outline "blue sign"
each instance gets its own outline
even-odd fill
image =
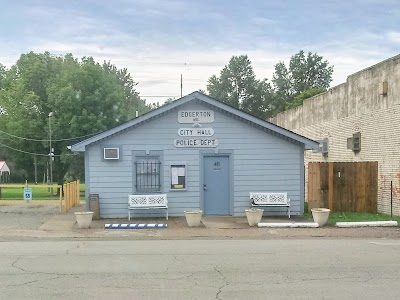
[[[24,188],[24,200],[28,201],[31,200],[32,200],[32,188]]]

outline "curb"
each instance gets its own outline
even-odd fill
[[[357,227],[393,227],[398,226],[398,222],[396,221],[372,221],[368,222],[338,222],[336,223],[336,227],[344,228]]]
[[[298,222],[300,223],[258,223],[258,227],[277,228],[317,228],[319,227],[318,223],[312,223],[310,222],[302,223]]]

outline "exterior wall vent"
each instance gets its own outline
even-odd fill
[[[389,82],[385,81],[381,83],[380,84],[380,92],[379,90],[380,95],[387,96],[388,90],[388,83]]]

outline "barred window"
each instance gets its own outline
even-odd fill
[[[136,181],[136,192],[157,192],[161,191],[161,184],[160,175],[161,163],[158,157],[138,157],[135,163]]]

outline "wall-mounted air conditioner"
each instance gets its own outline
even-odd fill
[[[119,148],[104,148],[104,154],[103,158],[106,160],[118,160],[119,158]]]

